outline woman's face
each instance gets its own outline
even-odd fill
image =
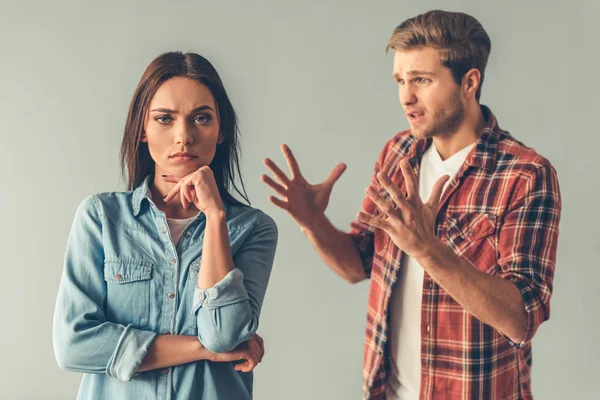
[[[220,135],[218,116],[214,99],[209,89],[203,84],[191,79],[182,77],[175,77],[164,82],[158,89],[151,101],[144,125],[144,131],[141,141],[147,143],[151,157],[155,163],[156,175],[172,175],[178,177],[186,176],[202,166],[209,165],[215,154],[217,144],[222,142]]]

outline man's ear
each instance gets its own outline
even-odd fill
[[[481,82],[481,74],[479,70],[475,68],[473,68],[464,75],[463,80],[463,92],[467,98],[474,97],[476,94]]]

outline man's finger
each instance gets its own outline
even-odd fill
[[[333,169],[325,181],[328,185],[333,186],[345,171],[347,169],[347,165],[345,163],[341,163],[336,166]]]
[[[269,196],[269,200],[276,206],[284,210],[288,211],[288,203],[274,196]]]
[[[299,165],[296,159],[291,150],[286,144],[282,144],[281,149],[285,158],[292,175],[292,179],[294,179],[299,176],[302,176]]]
[[[389,177],[385,172],[382,171],[377,174],[377,178],[382,186],[389,194],[396,204],[399,209],[404,210],[407,205],[406,199],[404,195],[400,189],[393,183]]]
[[[264,174],[262,175],[261,176],[261,180],[274,190],[276,193],[282,196],[286,196],[286,188],[283,186],[274,181],[270,176]]]
[[[366,191],[367,195],[384,214],[390,217],[398,216],[396,210],[392,201],[382,198],[379,193],[374,190],[373,188],[369,187]]]
[[[427,204],[433,207],[437,211],[446,182],[450,179],[450,175],[444,175],[436,182],[433,188],[429,199],[427,202]]]
[[[407,158],[404,158],[400,164],[401,170],[403,174],[405,180],[407,192],[407,198],[410,199],[416,198],[420,199],[418,189],[418,185],[416,176]]]
[[[362,222],[375,227],[385,230],[388,228],[388,224],[387,220],[367,214],[361,211],[357,215],[357,219]]]
[[[280,182],[287,185],[290,181],[286,174],[270,159],[266,158],[263,162]]]

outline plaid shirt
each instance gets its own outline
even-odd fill
[[[444,192],[435,226],[437,237],[475,268],[514,283],[520,290],[528,316],[526,336],[522,343],[514,343],[500,332],[471,315],[425,272],[422,294],[421,331],[421,399],[531,399],[530,371],[532,358],[531,340],[540,324],[549,318],[549,309],[555,265],[561,202],[556,172],[548,161],[501,129],[490,110],[482,106],[487,123],[478,142]],[[388,339],[390,334],[389,300],[396,283],[402,254],[384,231],[354,220],[350,234],[361,256],[366,274],[371,279],[368,304],[363,377],[364,400],[384,399],[390,360]],[[374,173],[384,170],[405,194],[405,184],[400,168],[400,161],[407,157],[418,176],[421,157],[431,143],[431,139],[419,140],[406,131],[398,134],[387,143],[379,157]],[[367,196],[363,203],[363,211],[376,216],[380,211]],[[374,175],[372,186],[385,194]]]

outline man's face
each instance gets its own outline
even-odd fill
[[[464,106],[459,85],[455,82],[450,69],[442,65],[438,50],[430,47],[421,47],[408,50],[395,51],[393,75],[398,84],[400,101],[409,122],[412,134],[419,139],[437,136],[442,136],[454,133],[462,122],[464,115]]]

